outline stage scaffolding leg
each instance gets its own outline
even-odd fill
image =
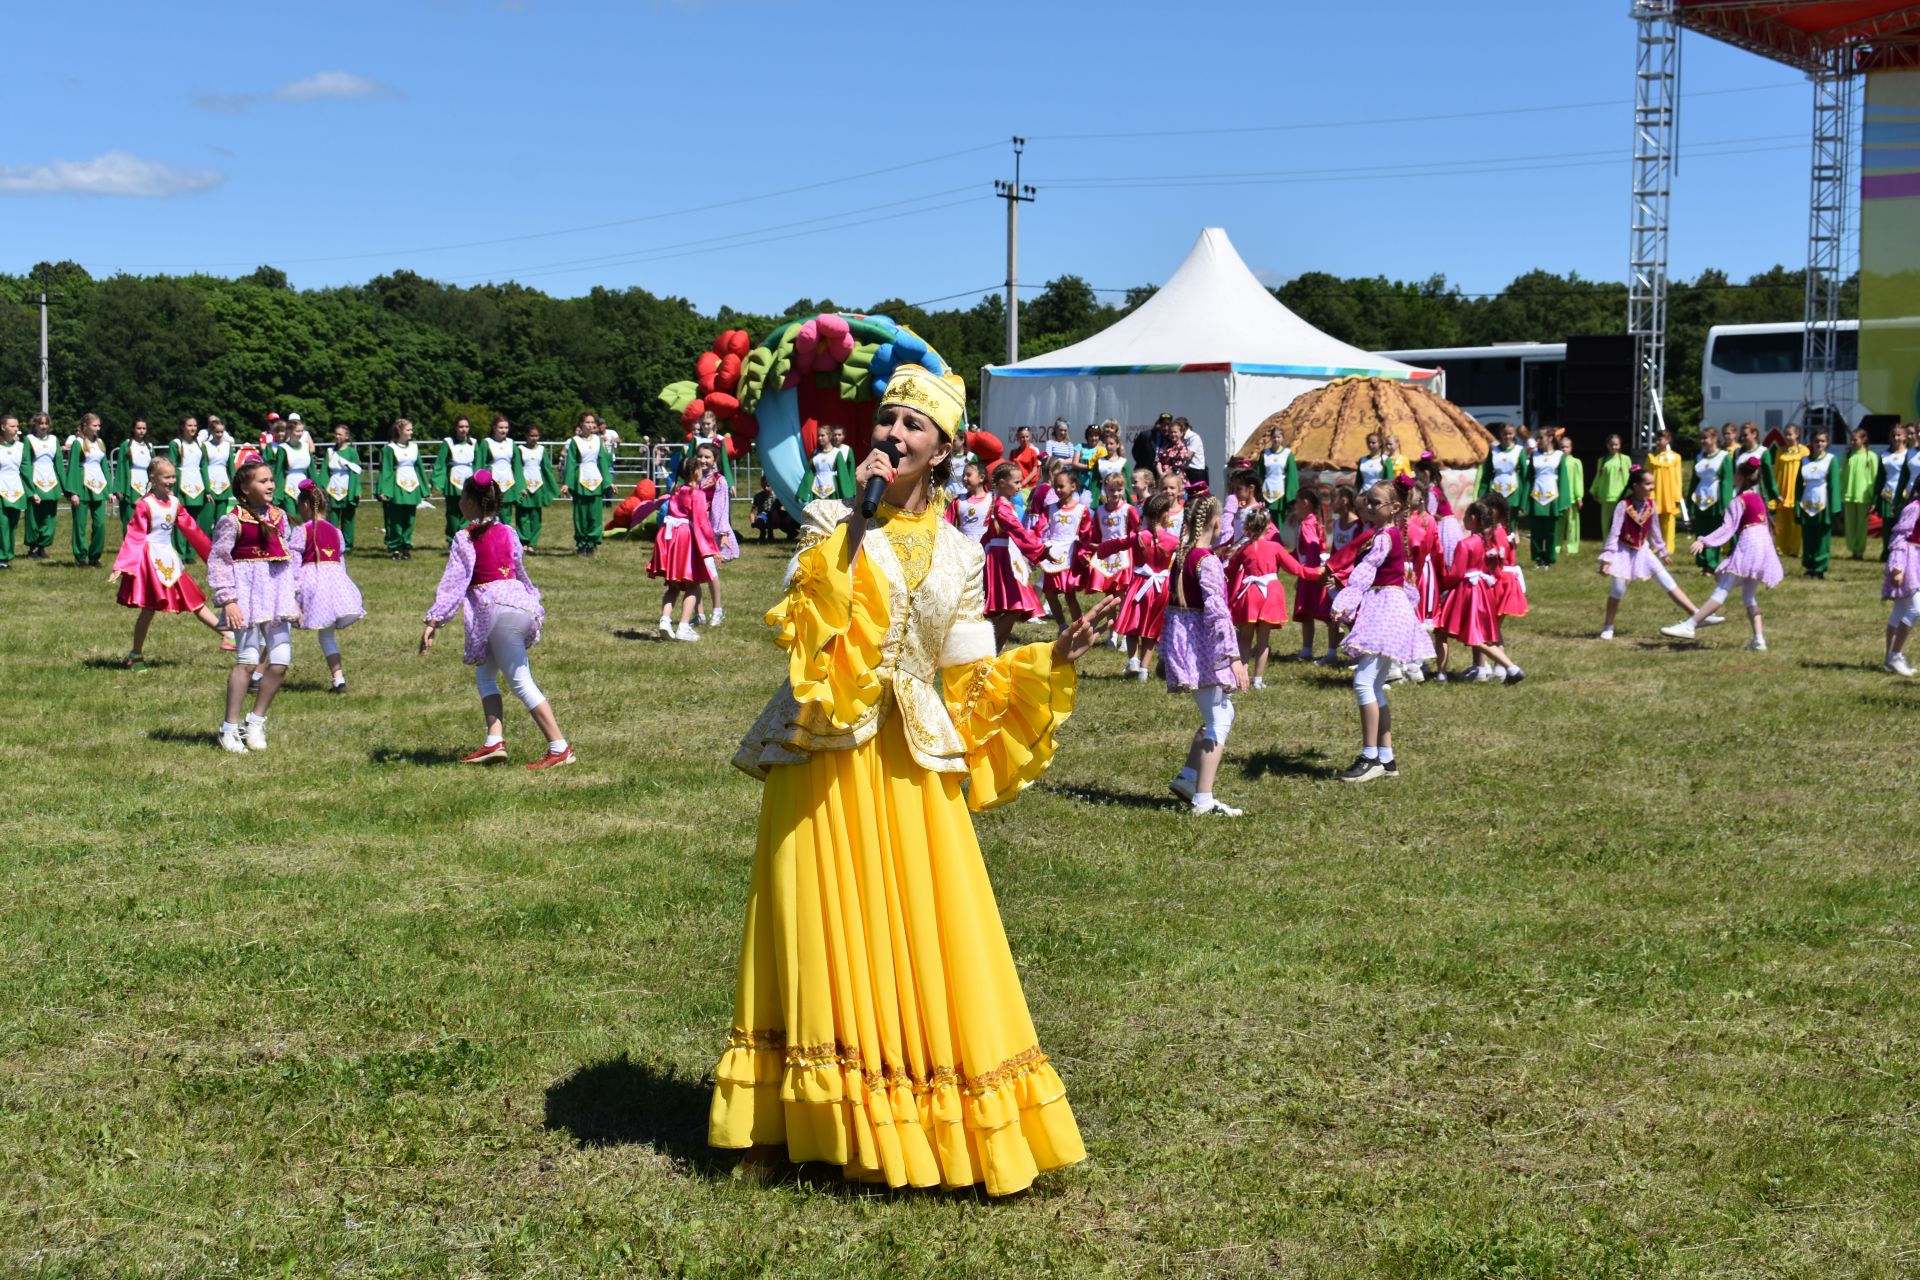
[[[1805,300],[1803,425],[1841,429],[1840,419],[1857,399],[1856,374],[1839,368],[1837,323],[1840,318],[1840,294],[1848,259],[1846,243],[1854,194],[1851,176],[1856,81],[1850,49],[1834,50],[1829,66],[1811,75],[1813,91],[1812,151]]]
[[[1678,81],[1678,32],[1672,5],[1664,0],[1635,0],[1633,12],[1637,27],[1628,316],[1628,332],[1634,342],[1638,385],[1631,426],[1635,450],[1643,454],[1652,448],[1654,434],[1664,426],[1663,400],[1666,368],[1668,243]]]

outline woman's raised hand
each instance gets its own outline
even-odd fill
[[[1057,663],[1074,664],[1097,643],[1100,632],[1118,611],[1121,603],[1120,596],[1105,596],[1090,610],[1061,632],[1052,646],[1053,660]]]
[[[895,464],[880,449],[874,448],[858,466],[855,473],[856,491],[864,490],[865,482],[877,475],[890,484],[893,479],[896,471]]]

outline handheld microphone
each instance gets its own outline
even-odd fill
[[[874,475],[869,478],[862,493],[860,511],[863,519],[871,519],[884,496],[888,480],[880,475]],[[875,440],[873,448],[884,455],[896,468],[901,458],[901,449],[892,439]]]

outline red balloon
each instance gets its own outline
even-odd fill
[[[702,398],[695,398],[682,411],[682,421],[686,424],[696,423],[705,412],[707,407]]]
[[[717,338],[713,350],[720,354],[733,356],[740,360],[744,359],[751,349],[751,340],[747,331],[742,329],[726,330]]]
[[[729,421],[729,448],[733,456],[742,457],[757,437],[757,420],[753,414],[745,412],[738,412]]]
[[[739,356],[728,353],[721,359],[719,368],[714,378],[715,385],[720,391],[731,392],[738,384],[742,362]]]
[[[739,400],[727,392],[715,390],[704,397],[705,408],[712,410],[720,419],[730,419],[739,411]]]

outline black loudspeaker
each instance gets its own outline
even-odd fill
[[[1870,444],[1889,445],[1891,429],[1900,422],[1899,416],[1890,414],[1866,415],[1859,425],[1868,431]],[[1836,438],[1829,443],[1843,444],[1849,441]]]
[[[1565,428],[1577,455],[1590,462],[1604,454],[1607,435],[1621,434],[1630,452],[1633,442],[1629,439],[1637,390],[1633,337],[1624,334],[1569,337],[1563,380],[1563,411],[1560,424]]]

